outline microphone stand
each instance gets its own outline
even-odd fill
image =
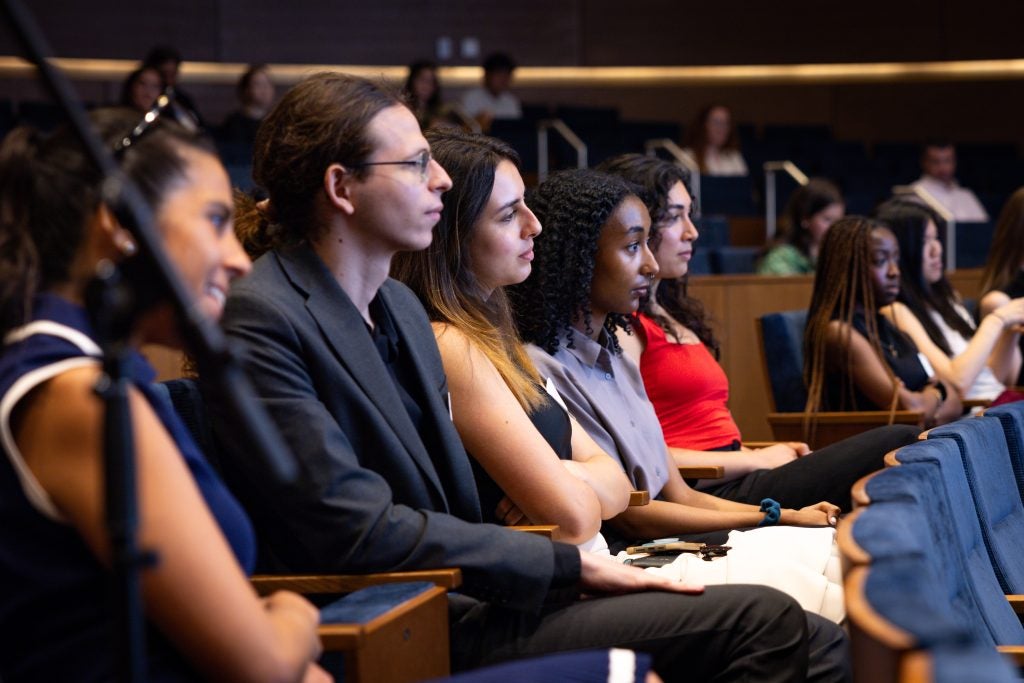
[[[173,307],[186,343],[197,359],[201,374],[219,388],[236,433],[253,457],[265,461],[278,481],[294,481],[298,469],[281,437],[254,396],[238,360],[220,330],[200,312],[165,253],[150,208],[137,189],[121,172],[111,153],[93,129],[68,79],[48,61],[52,52],[34,20],[20,0],[3,0],[3,9],[28,60],[36,65],[45,86],[67,115],[70,126],[103,177],[102,198],[122,226],[131,233],[139,249],[135,258],[142,261],[156,288]],[[137,525],[136,483],[126,367],[130,348],[128,336],[138,310],[138,299],[112,263],[101,264],[95,282],[90,285],[87,297],[104,354],[103,374],[96,389],[105,402],[104,438],[106,522],[112,550],[114,586],[116,598],[115,637],[121,652],[118,668],[120,681],[142,682],[146,680],[144,624],[138,571],[153,558],[137,549],[134,538]]]

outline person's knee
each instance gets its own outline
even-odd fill
[[[808,630],[808,681],[819,683],[829,682],[842,683],[851,680],[851,673],[847,638],[843,629],[833,622],[816,614],[806,613],[806,619]]]
[[[752,630],[774,631],[785,639],[797,642],[805,640],[807,636],[807,620],[801,607],[791,596],[772,588],[764,586],[747,586],[731,585],[729,598],[733,603],[728,607],[738,615],[742,615],[740,622]]]
[[[921,431],[918,427],[911,425],[899,424],[876,428],[873,432],[877,435],[880,445],[890,450],[904,446],[917,441]]]

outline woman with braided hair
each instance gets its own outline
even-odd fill
[[[934,368],[936,375],[962,398],[993,400],[1003,394],[1006,385],[1016,380],[1022,364],[1018,345],[1020,325],[1024,324],[1024,298],[1013,299],[990,311],[975,326],[959,295],[944,275],[943,246],[939,236],[942,219],[929,208],[917,202],[896,197],[877,208],[876,218],[890,228],[898,239],[900,250],[901,291],[897,301],[880,310],[900,331],[907,334]],[[1001,403],[1016,398],[1012,393],[1001,397]]]
[[[804,374],[808,392],[807,411],[812,412],[831,410],[911,410],[923,413],[923,427],[957,420],[962,410],[960,399],[931,377],[932,373],[911,340],[879,313],[879,308],[895,302],[900,290],[899,247],[895,235],[882,224],[863,217],[852,216],[842,219],[833,225],[826,236],[819,259],[804,337]]]

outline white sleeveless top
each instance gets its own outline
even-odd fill
[[[989,367],[984,366],[969,390],[965,398],[970,399],[983,399],[990,400],[995,398],[1005,390],[1005,386],[996,378]],[[965,339],[961,333],[948,325],[937,311],[931,310],[928,312],[946,340],[952,352],[951,357],[956,357],[966,350],[969,340]],[[973,327],[970,315],[962,305],[958,303],[953,305],[957,313]]]

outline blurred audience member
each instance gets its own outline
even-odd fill
[[[722,176],[748,176],[748,168],[740,151],[738,138],[730,110],[725,105],[708,105],[701,110],[688,130],[686,152],[692,155],[703,175]]]
[[[123,82],[121,92],[120,105],[142,112],[147,112],[154,107],[156,101],[163,89],[161,77],[157,71],[150,67],[140,67],[131,72]]]
[[[236,89],[240,107],[226,118],[220,129],[219,138],[225,142],[249,145],[253,144],[259,124],[272,106],[275,94],[274,86],[265,64],[256,64],[249,67],[237,82]]]
[[[989,217],[986,211],[972,191],[959,185],[955,177],[956,167],[956,152],[953,144],[947,141],[928,142],[923,149],[921,158],[922,176],[914,185],[923,188],[951,212],[956,221],[977,222],[989,221]]]
[[[757,270],[758,274],[775,275],[793,275],[813,273],[820,246],[830,226],[842,217],[845,211],[843,197],[835,184],[823,178],[811,178],[807,185],[798,187],[791,196],[786,208],[781,232],[775,243],[759,263]]]
[[[409,72],[403,88],[403,93],[407,103],[419,122],[422,129],[426,130],[433,127],[443,120],[445,113],[445,108],[443,104],[437,64],[429,60],[419,60],[409,65]]]
[[[1024,296],[1024,186],[1014,192],[1004,206],[998,218],[987,261],[983,272],[981,289],[982,297],[979,302],[979,314],[982,318],[1007,303],[1010,299]],[[1024,366],[1013,384],[1018,385],[1024,384]],[[1024,335],[1018,344],[1024,353]]]
[[[192,98],[179,88],[180,67],[182,60],[180,53],[176,48],[169,46],[157,46],[150,50],[143,62],[143,66],[155,69],[161,76],[164,88],[173,88],[173,113],[175,120],[186,127],[192,129],[204,127],[203,120],[198,111]]]
[[[517,67],[516,63],[509,55],[502,53],[494,53],[487,57],[482,64],[484,72],[483,85],[468,91],[462,96],[461,105],[469,116],[474,117],[486,132],[494,119],[518,119],[523,116],[520,101],[510,90],[514,71]]]

